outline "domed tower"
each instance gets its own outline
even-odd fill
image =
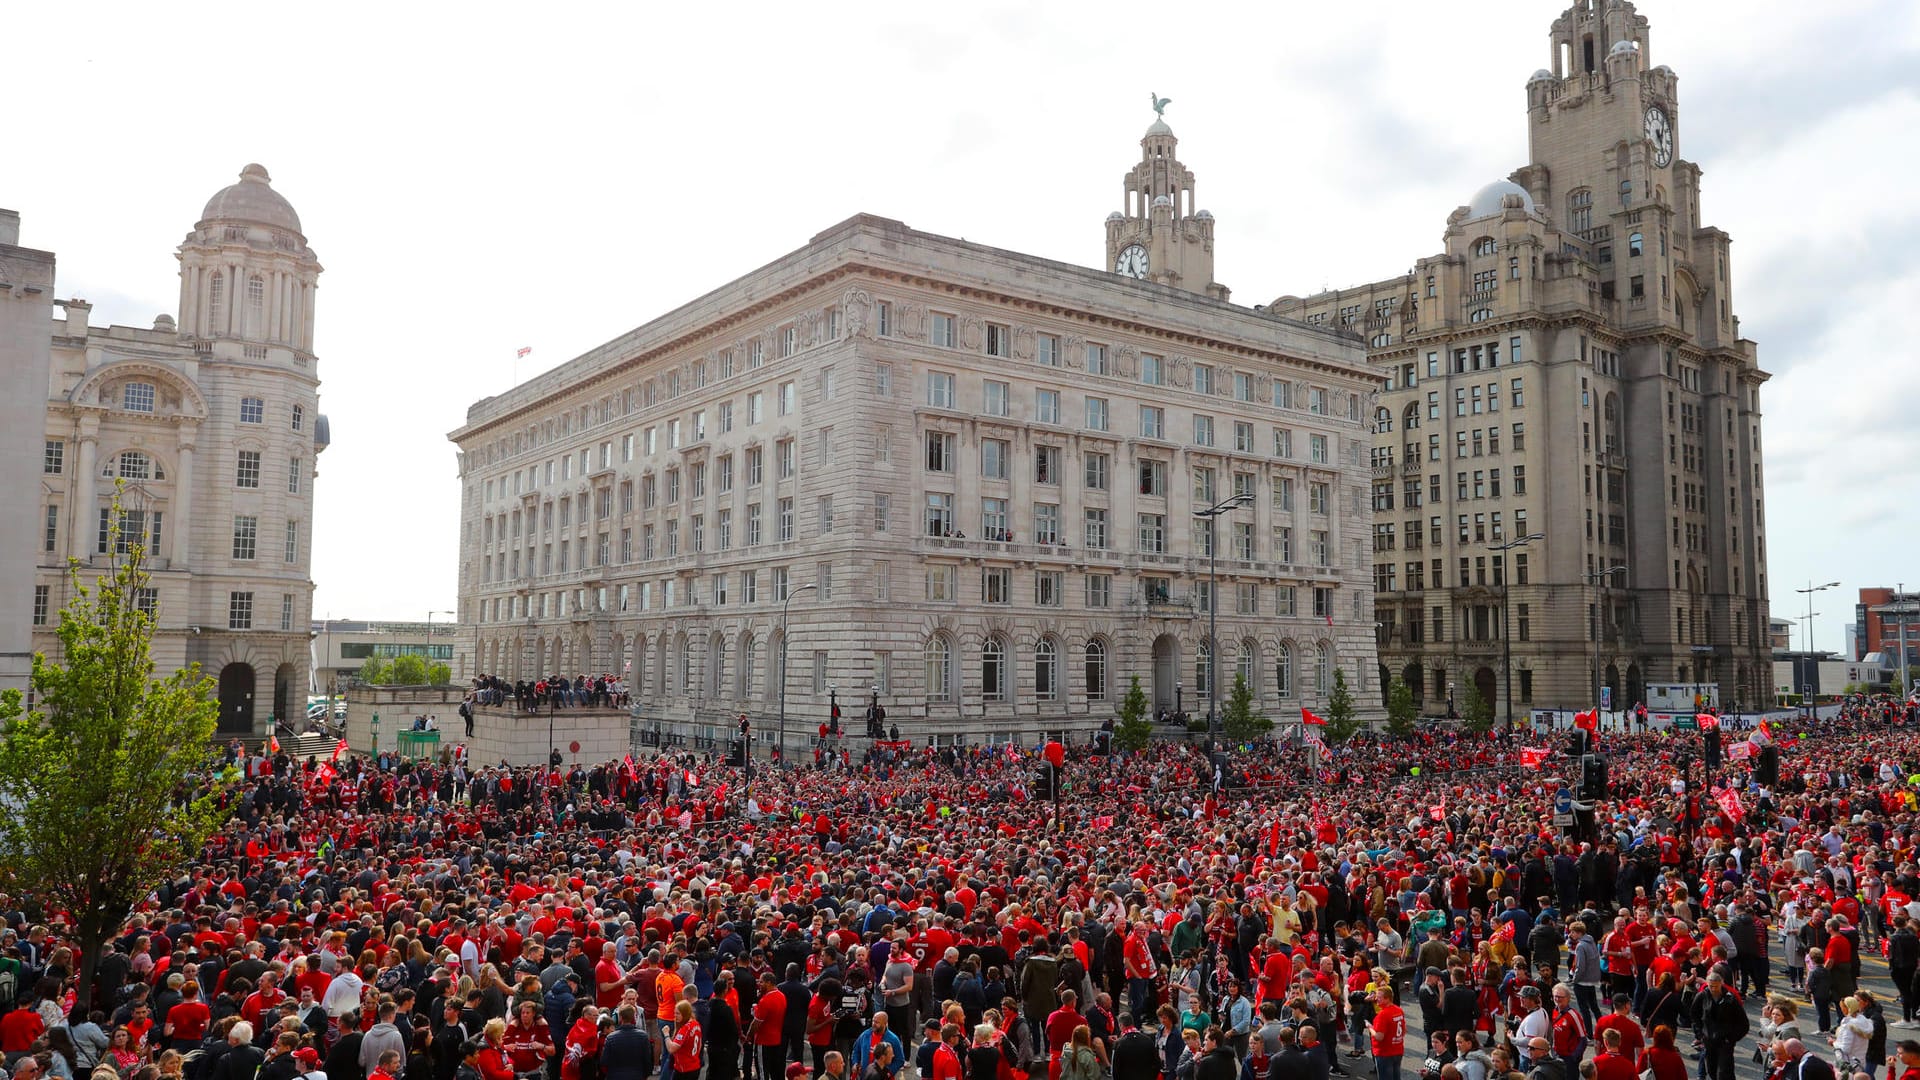
[[[249,163],[236,182],[214,194],[178,250],[181,284],[178,332],[195,356],[195,379],[206,401],[206,419],[183,435],[183,448],[197,467],[191,476],[196,542],[192,555],[194,623],[200,628],[189,655],[219,679],[223,731],[266,732],[270,717],[294,722],[305,709],[312,585],[310,577],[315,459],[326,444],[326,421],[318,411],[313,312],[320,264],[305,240],[299,216],[287,199],[273,189],[266,168]]]
[[[1142,160],[1125,176],[1124,212],[1115,211],[1106,220],[1107,264],[1116,274],[1161,283],[1226,300],[1229,290],[1213,280],[1214,215],[1194,207],[1194,175],[1177,160],[1177,138],[1159,114],[1141,140]],[[1155,98],[1156,110],[1164,107],[1166,99]]]

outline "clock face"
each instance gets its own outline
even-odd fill
[[[1120,251],[1114,267],[1115,273],[1139,279],[1145,279],[1149,270],[1147,250],[1141,244],[1131,244]]]
[[[1662,107],[1655,105],[1646,110],[1644,124],[1645,135],[1653,147],[1655,164],[1660,167],[1665,167],[1671,162],[1673,154],[1673,134],[1670,118]]]

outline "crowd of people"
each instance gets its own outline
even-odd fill
[[[560,673],[528,680],[509,681],[498,676],[482,675],[474,679],[472,693],[468,695],[466,705],[498,706],[511,702],[522,712],[533,712],[545,708],[625,708],[631,702],[626,682],[610,673],[591,675],[582,673],[570,680]]]
[[[1119,756],[1069,751],[1058,798],[1036,798],[1036,749],[987,746],[825,755],[811,768],[740,770],[709,755],[670,751],[572,767],[268,757],[240,761],[226,822],[198,859],[136,911],[91,972],[73,947],[70,914],[0,895],[0,1052],[12,1080],[851,1080],[1165,1080],[1320,1080],[1343,1073],[1385,1080],[1730,1080],[1749,1057],[1776,1080],[1920,1079],[1920,1045],[1891,1032],[1914,1021],[1920,940],[1916,743],[1906,717],[1863,708],[1724,736],[1769,741],[1780,750],[1778,782],[1760,784],[1756,755],[1731,756],[1707,778],[1694,733],[1604,734],[1610,781],[1579,836],[1555,822],[1555,796],[1577,763],[1545,740],[1424,732],[1408,740],[1366,736],[1307,756],[1294,744],[1236,748],[1226,787],[1206,754],[1177,743]]]

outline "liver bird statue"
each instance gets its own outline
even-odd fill
[[[1163,117],[1164,113],[1164,108],[1171,102],[1171,98],[1163,98],[1150,91],[1150,101],[1157,117]]]

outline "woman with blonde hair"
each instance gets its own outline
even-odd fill
[[[1871,1020],[1863,1014],[1863,1004],[1857,996],[1850,995],[1841,1000],[1841,1017],[1831,1037],[1840,1068],[1847,1072],[1871,1071],[1871,1066],[1866,1063],[1866,1055],[1873,1029]]]

